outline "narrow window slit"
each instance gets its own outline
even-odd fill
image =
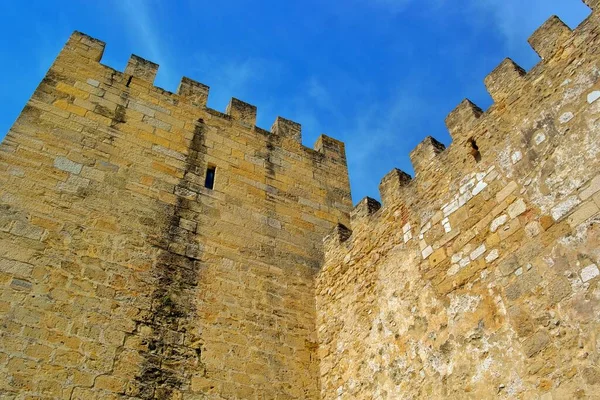
[[[206,172],[205,185],[205,187],[212,190],[214,187],[216,172],[216,166],[212,165],[209,165]]]
[[[133,76],[131,76],[133,75],[129,76],[128,81],[127,79],[126,87],[130,87],[130,85],[132,81]]]

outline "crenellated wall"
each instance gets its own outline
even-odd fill
[[[208,86],[183,77],[176,94],[153,86],[159,65],[132,55],[123,73],[101,64],[105,43],[75,31],[0,146],[0,399],[370,399],[511,398],[533,399],[600,398],[600,11],[599,0],[583,0],[595,11],[574,31],[553,16],[528,40],[542,60],[528,73],[507,58],[484,81],[495,103],[485,112],[466,99],[445,120],[454,142],[448,148],[429,136],[410,153],[416,178],[395,168],[380,181],[381,203],[366,197],[352,210],[344,144],[323,134],[312,149],[302,146],[300,124],[278,117],[269,132],[255,126],[257,107],[233,98],[224,113],[207,108]],[[214,188],[205,187],[208,170],[215,171]]]
[[[317,399],[319,390],[318,361],[316,355],[314,276],[322,263],[322,237],[338,223],[347,223],[351,202],[343,143],[322,135],[312,150],[301,145],[301,125],[279,117],[269,132],[255,126],[257,108],[233,98],[224,114],[206,107],[209,87],[184,77],[176,94],[152,86],[159,66],[133,55],[123,73],[100,64],[105,44],[78,32],[73,34],[0,146],[0,398],[7,399],[178,399],[182,398],[209,399]],[[213,191],[205,187],[205,175],[209,167],[217,169]]]
[[[447,148],[429,136],[410,153],[416,175],[414,179],[396,168],[381,180],[380,190],[383,206],[371,198],[362,200],[351,213],[350,226],[338,225],[325,240],[326,261],[317,278],[317,315],[322,399],[474,399],[501,398],[544,399],[600,398],[600,152],[600,4],[592,0],[585,2],[595,10],[574,32],[554,16],[533,34],[529,41],[542,59],[529,73],[507,58],[484,81],[495,103],[485,112],[466,99],[445,120],[454,142]]]

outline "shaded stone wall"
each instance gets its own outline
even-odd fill
[[[529,39],[543,60],[528,73],[508,59],[484,80],[495,104],[485,112],[466,100],[446,120],[454,142],[448,149],[430,137],[410,153],[417,177],[412,180],[404,172],[393,170],[380,185],[383,207],[370,198],[361,201],[351,214],[351,229],[339,225],[326,239],[326,262],[317,279],[317,318],[322,394],[323,399],[510,398],[537,399],[598,398],[600,387],[600,174],[600,28],[597,10],[573,32],[554,16]]]
[[[133,55],[123,73],[100,64],[105,43],[75,32],[0,146],[0,397],[8,399],[182,398],[219,399],[255,398],[318,399],[319,383],[316,352],[314,276],[322,262],[322,237],[337,223],[347,223],[351,203],[343,143],[322,135],[314,150],[301,146],[301,125],[278,117],[270,133],[255,126],[256,107],[233,98],[225,114],[206,108],[208,87],[184,77],[176,95],[153,86],[157,65]],[[217,167],[214,191],[203,187],[207,167]]]

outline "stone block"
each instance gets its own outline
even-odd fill
[[[510,318],[512,328],[515,330],[520,337],[527,337],[533,334],[535,330],[534,322],[530,314],[523,307],[515,305],[508,308],[508,314]]]
[[[137,78],[150,83],[154,83],[159,66],[152,62],[142,58],[136,55],[131,55],[131,56],[124,71],[126,75],[130,75]]]
[[[556,16],[552,16],[539,28],[532,34],[528,40],[533,49],[535,50],[542,59],[546,59],[550,58],[571,35],[571,31],[569,27]]]
[[[496,202],[501,203],[509,196],[518,188],[518,184],[514,181],[512,181],[506,185],[503,189],[496,194]]]
[[[507,211],[511,219],[513,219],[525,212],[527,209],[527,207],[523,199],[518,199],[510,205],[507,209]]]
[[[556,221],[558,221],[566,215],[568,215],[575,207],[581,203],[581,200],[575,196],[571,196],[563,201],[552,208],[551,212],[552,218]]]
[[[284,118],[278,116],[273,124],[271,128],[271,132],[277,135],[290,138],[294,140],[299,143],[302,143],[301,126],[299,123],[288,120]]]
[[[13,260],[5,259],[0,259],[0,271],[6,273],[22,277],[30,277],[33,270],[33,265],[26,263]]]
[[[430,136],[428,136],[414,149],[410,153],[410,157],[416,176],[421,171],[425,169],[435,158],[438,154],[444,151],[446,147],[440,142]]]
[[[557,277],[550,282],[547,291],[548,295],[552,304],[556,304],[572,293],[572,288],[570,282],[564,277]]]
[[[545,348],[550,342],[550,337],[547,332],[541,330],[536,333],[524,341],[522,345],[524,352],[527,356],[531,358]]]
[[[495,102],[499,102],[505,99],[522,84],[524,77],[526,73],[524,69],[519,66],[511,59],[507,58],[491,73],[485,78],[485,85],[489,93]]]
[[[27,291],[31,290],[32,286],[32,283],[28,281],[16,278],[13,278],[11,282],[10,287],[15,290],[22,290]]]
[[[54,162],[54,166],[59,169],[68,172],[75,174],[79,174],[81,172],[83,165],[72,161],[65,157],[60,156],[55,158]]]
[[[522,228],[518,219],[513,219],[507,224],[501,227],[497,232],[499,236],[501,241],[505,240],[509,237],[514,234]]]
[[[594,201],[588,201],[576,207],[567,219],[567,221],[571,227],[575,228],[577,226],[597,214],[600,210]]]
[[[394,167],[389,173],[384,176],[379,185],[379,189],[382,201],[384,205],[390,206],[397,200],[402,198],[402,189],[408,185],[411,181],[411,176],[404,172]]]
[[[445,248],[440,248],[432,253],[429,257],[430,266],[435,267],[447,258],[447,253]]]
[[[479,107],[469,100],[465,99],[448,115],[445,121],[448,129],[454,141],[463,140],[468,138],[470,130],[477,122],[483,113],[483,111]]]
[[[585,188],[579,192],[579,198],[584,201],[588,199],[598,192],[600,192],[600,175],[597,175],[597,176],[593,178]]]
[[[595,278],[600,275],[600,270],[599,270],[597,265],[595,264],[590,264],[581,270],[580,275],[583,282],[587,282]]]
[[[201,83],[186,77],[183,77],[178,87],[177,93],[183,98],[188,101],[195,106],[205,108],[207,103],[209,92],[209,87]]]

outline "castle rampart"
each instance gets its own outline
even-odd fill
[[[532,399],[597,398],[600,381],[600,157],[600,1],[584,0],[594,12],[574,30],[553,16],[528,40],[542,60],[528,72],[507,58],[483,81],[495,103],[486,111],[465,99],[445,119],[453,141],[448,147],[429,136],[410,153],[416,177],[394,168],[379,185],[382,203],[367,197],[352,208],[344,144],[323,134],[312,149],[304,147],[299,124],[278,116],[269,132],[256,126],[257,108],[233,97],[224,113],[208,108],[209,87],[184,77],[175,94],[153,86],[159,66],[132,54],[123,73],[101,64],[105,43],[78,32],[73,34],[0,146],[0,399],[319,399],[515,398]]]
[[[362,200],[351,213],[350,227],[338,226],[326,239],[326,262],[317,279],[317,311],[323,399],[502,398],[547,399],[596,398],[600,381],[598,340],[600,307],[599,271],[600,201],[599,156],[600,113],[600,28],[597,2],[587,2],[596,10],[573,32],[555,16],[551,18],[528,40],[542,59],[529,73],[507,58],[484,81],[495,103],[485,112],[466,99],[445,120],[454,142],[447,148],[429,136],[410,154],[416,178],[394,169],[381,181],[382,207],[373,199]]]

